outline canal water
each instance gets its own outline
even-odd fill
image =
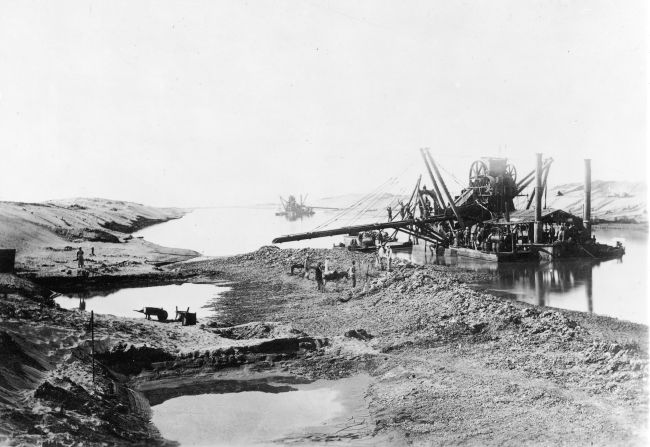
[[[438,259],[439,263],[454,264],[471,270],[493,272],[492,279],[472,285],[478,289],[489,290],[504,297],[541,305],[595,313],[646,324],[648,323],[647,292],[648,260],[647,230],[612,229],[604,230],[595,229],[595,233],[599,242],[614,244],[616,240],[622,240],[626,248],[626,254],[621,260],[527,264],[500,264],[462,259]],[[194,249],[206,255],[221,256],[253,251],[263,245],[269,245],[272,239],[280,235],[310,231],[336,216],[336,211],[317,210],[314,216],[291,222],[274,214],[274,209],[254,208],[203,208],[195,211],[180,219],[144,229],[137,234],[150,241],[161,245]],[[278,245],[284,248],[312,247],[317,248],[327,248],[342,241],[341,236],[300,241]]]
[[[179,442],[181,446],[271,446],[280,443],[303,445],[309,441],[327,441],[327,445],[375,445],[376,438],[370,443],[362,438],[369,433],[370,420],[364,395],[370,382],[369,375],[360,375],[335,381],[321,380],[310,383],[287,384],[283,382],[276,385],[266,384],[263,391],[252,390],[248,391],[189,395],[172,398],[152,407],[153,414],[152,421],[166,439]]]
[[[470,285],[479,290],[488,290],[498,295],[532,304],[600,314],[644,324],[648,324],[647,287],[647,231],[616,230],[595,230],[599,242],[615,245],[615,240],[622,240],[626,248],[626,253],[622,258],[595,262],[589,259],[570,261],[538,263],[500,263],[478,262],[465,258],[438,258],[437,263],[456,265],[460,267],[482,272],[492,272],[491,279]]]
[[[274,238],[283,235],[313,231],[316,227],[338,218],[339,212],[335,210],[317,210],[314,215],[291,221],[281,216],[275,216],[275,208],[245,208],[223,207],[221,208],[199,208],[179,219],[146,228],[133,235],[164,246],[192,249],[208,256],[226,256],[250,252],[264,245],[270,245]],[[300,248],[304,247],[329,248],[343,241],[342,236],[330,237],[285,243],[278,245],[283,248]],[[360,221],[379,221],[375,212],[370,212]],[[347,225],[352,223],[342,218],[333,222],[327,228],[335,228],[331,225]]]
[[[92,310],[96,313],[135,318],[143,316],[135,311],[147,307],[154,307],[166,309],[170,319],[174,318],[176,307],[180,310],[185,310],[189,307],[191,312],[196,312],[198,321],[216,315],[214,304],[219,296],[230,289],[227,285],[199,284],[186,283],[179,285],[175,284],[169,285],[120,289],[108,292],[77,293],[60,296],[54,299],[62,308],[71,309],[77,309],[85,303],[85,309],[88,313]]]

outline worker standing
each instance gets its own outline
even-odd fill
[[[390,205],[385,209],[387,210],[388,220],[389,222],[392,221],[392,209]]]
[[[356,286],[356,263],[353,259],[349,272],[349,275],[352,282],[352,288],[354,289]]]
[[[555,224],[553,223],[552,222],[549,231],[550,243],[556,242],[555,241],[556,237],[556,233]]]
[[[322,264],[318,263],[315,269],[315,278],[317,286],[317,290],[319,291],[323,291],[324,287],[323,286],[323,275]]]
[[[84,268],[84,253],[81,247],[78,248],[76,260],[78,261],[78,268]]]
[[[308,277],[309,273],[310,264],[310,260],[309,253],[307,253],[304,261],[303,272],[303,277],[306,278]]]
[[[386,259],[388,266],[388,270],[390,273],[390,268],[393,261],[393,250],[389,245],[387,249],[386,250]]]
[[[386,252],[385,245],[381,244],[378,248],[376,255],[376,259],[377,267],[378,270],[384,270],[383,261],[384,256],[385,258]]]

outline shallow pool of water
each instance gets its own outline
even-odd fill
[[[202,394],[172,398],[152,407],[153,413],[152,421],[166,439],[177,441],[183,446],[196,445],[210,446],[269,445],[298,442],[302,445],[307,442],[329,440],[328,445],[335,441],[339,444],[372,445],[361,433],[368,433],[369,418],[364,396],[371,379],[367,375],[362,375],[335,381],[319,380],[312,383],[293,383],[289,386],[282,382],[276,387],[268,386],[262,391],[249,391]]]
[[[92,310],[96,313],[135,318],[143,315],[134,311],[147,307],[156,307],[166,309],[170,318],[174,318],[176,306],[181,310],[187,310],[188,306],[191,312],[197,312],[197,319],[215,316],[214,301],[230,287],[223,285],[185,283],[180,285],[175,284],[159,286],[130,288],[126,288],[104,293],[98,292],[83,294],[79,293],[56,297],[55,301],[62,307],[68,309],[77,309],[85,302],[85,310],[89,312]]]

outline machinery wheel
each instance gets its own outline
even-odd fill
[[[489,184],[489,180],[487,178],[487,167],[484,162],[478,160],[473,162],[470,168],[469,177],[469,183],[470,187],[482,187],[486,186],[486,183]]]
[[[163,310],[162,312],[158,314],[158,320],[162,322],[164,322],[166,321],[168,317],[168,313],[167,312]]]
[[[515,182],[516,183],[517,176],[517,172],[515,167],[513,166],[515,165],[507,164],[506,167],[505,173],[508,175],[510,175],[514,183]]]

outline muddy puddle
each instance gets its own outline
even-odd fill
[[[166,309],[170,318],[174,318],[176,307],[180,310],[185,310],[189,307],[191,312],[196,312],[199,320],[216,315],[214,305],[219,296],[231,288],[223,284],[198,284],[186,283],[147,287],[127,288],[105,292],[78,293],[59,296],[55,300],[62,307],[68,309],[83,309],[85,304],[85,310],[89,312],[92,310],[96,313],[135,318],[143,315],[134,311],[146,307],[156,307]]]
[[[233,446],[250,445],[261,446],[291,444],[300,445],[325,442],[329,445],[345,445],[364,446],[377,445],[379,440],[371,437],[371,423],[364,396],[371,382],[370,376],[360,375],[342,379],[309,381],[288,375],[277,375],[257,378],[223,378],[198,384],[147,384],[142,391],[152,405],[152,421],[165,439],[176,441],[182,446]]]

